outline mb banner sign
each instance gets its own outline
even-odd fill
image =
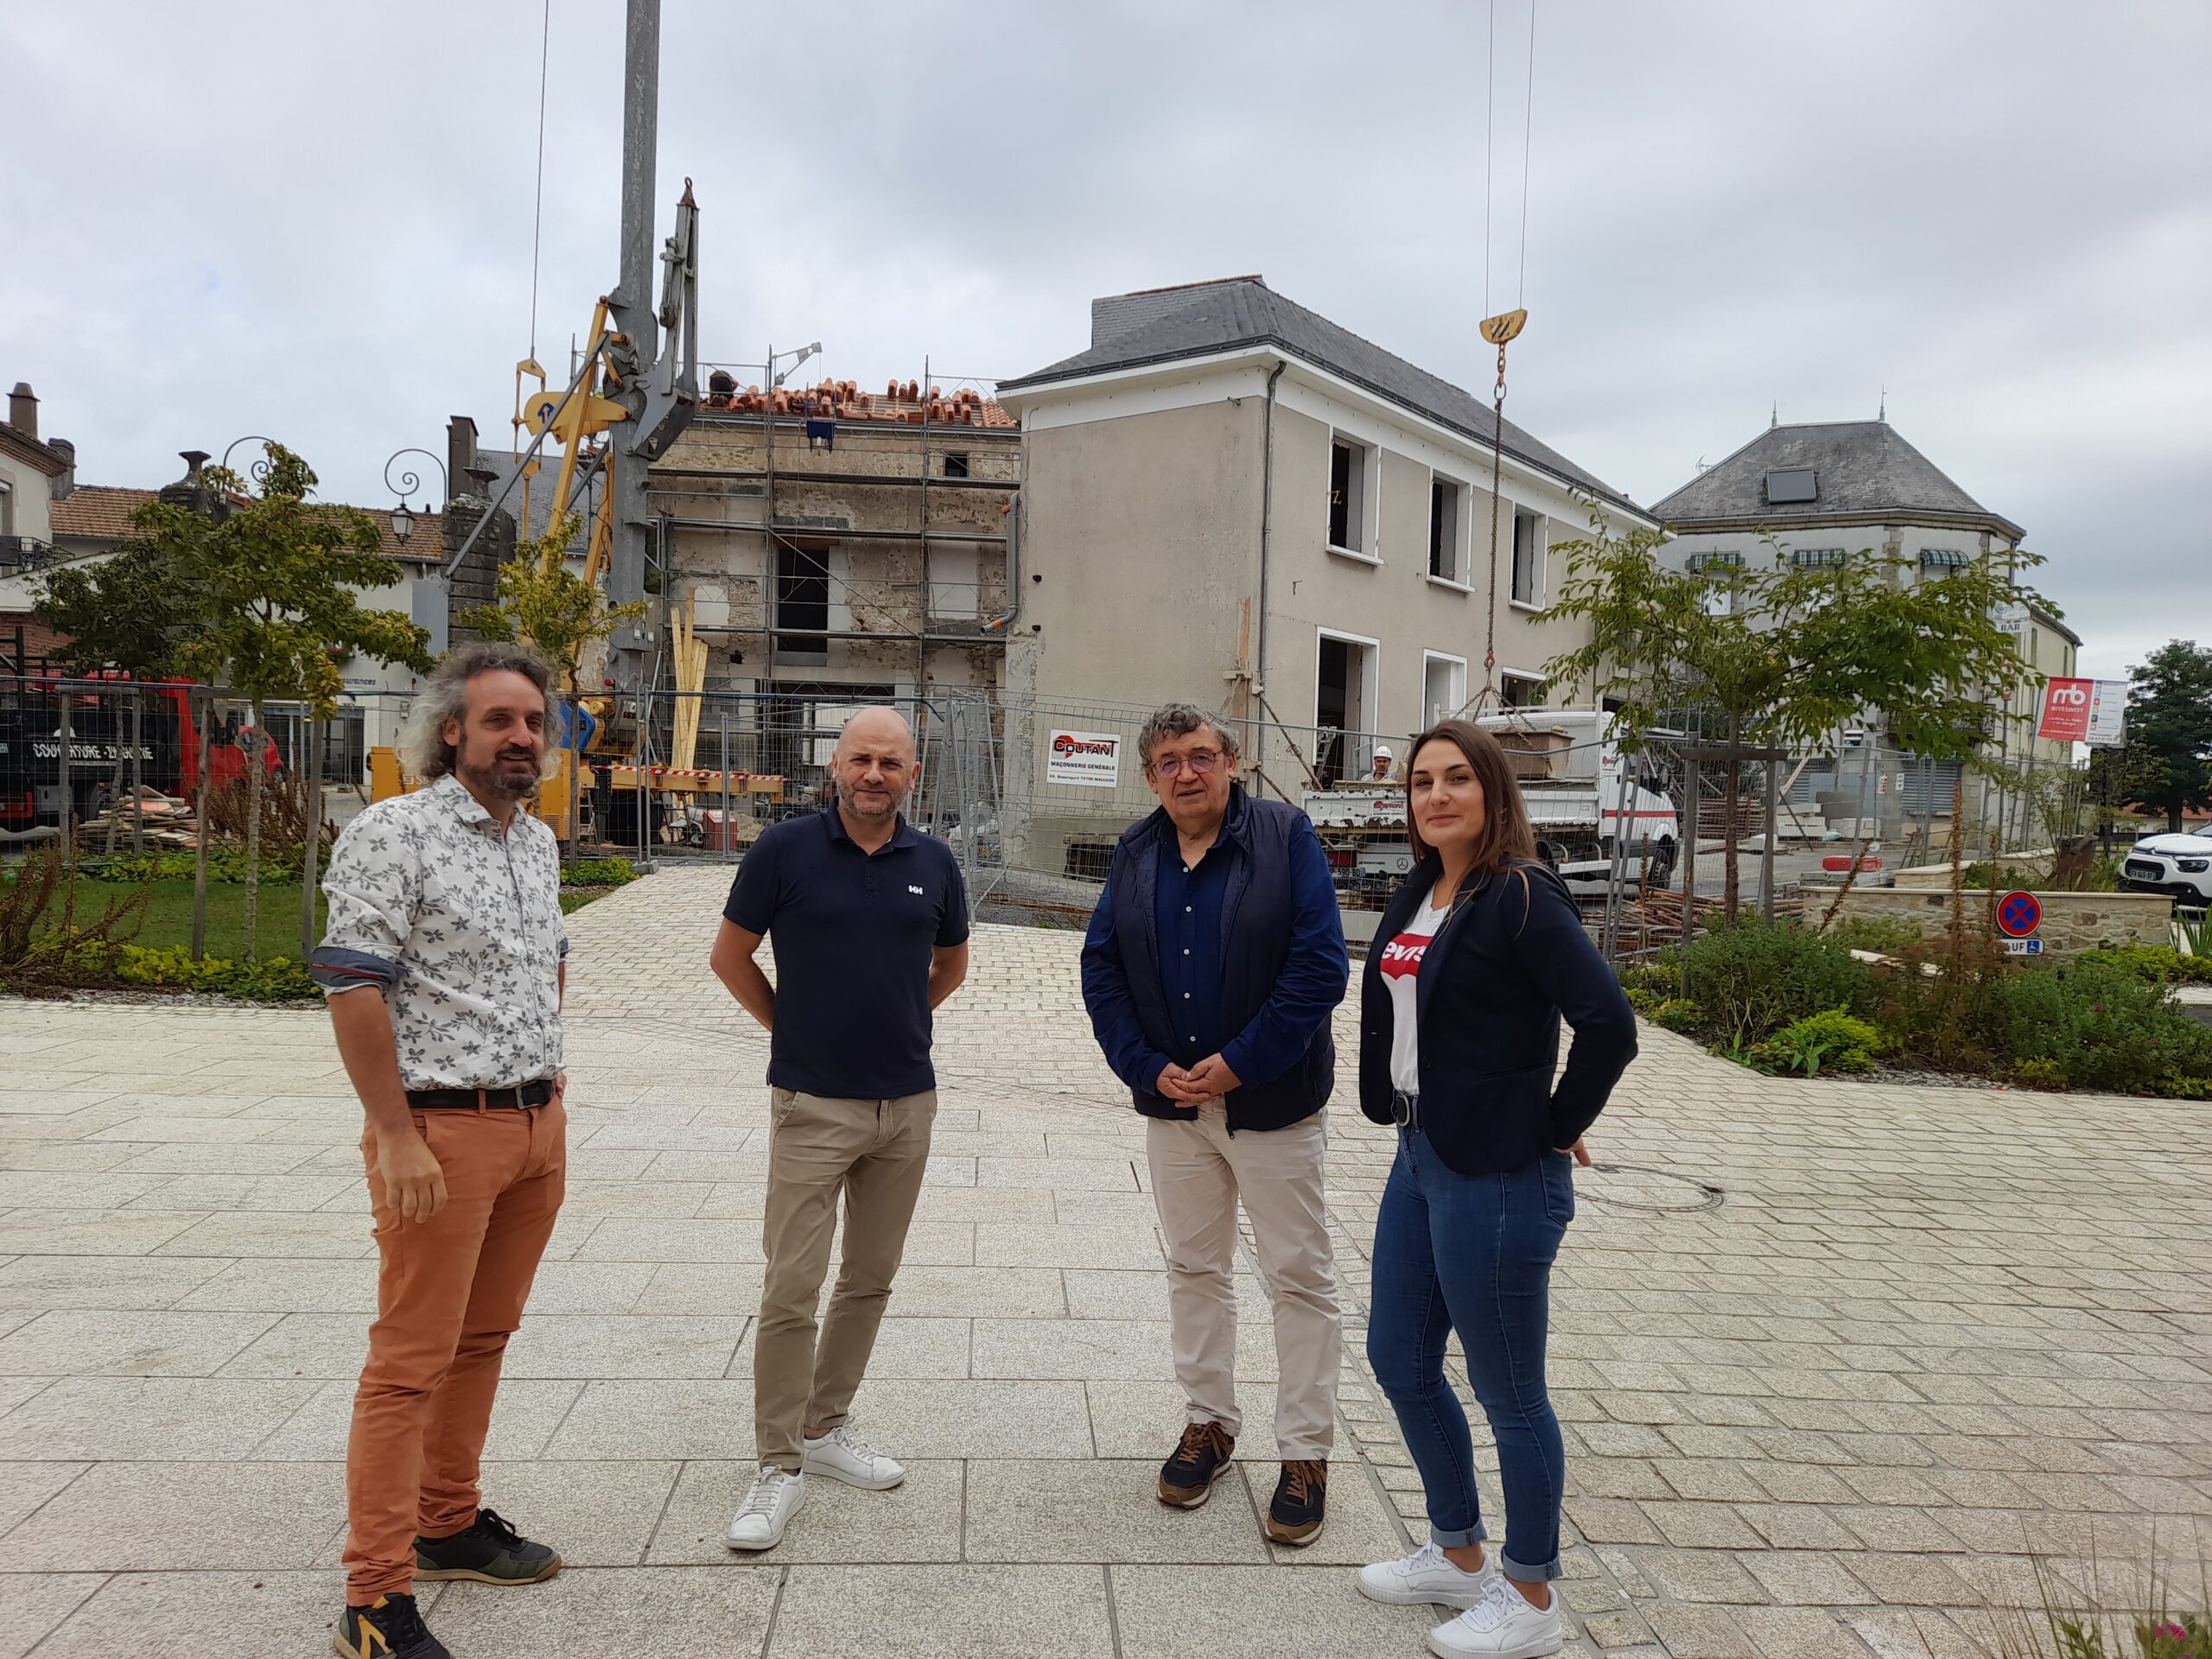
[[[2124,741],[2124,726],[2128,683],[2125,682],[2054,677],[2048,680],[2037,736],[2047,740],[2084,742],[2097,747],[2120,747]]]

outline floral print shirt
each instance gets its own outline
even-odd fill
[[[346,827],[336,844],[322,885],[329,904],[326,936],[309,960],[310,973],[328,995],[372,984],[380,987],[391,1018],[402,1081],[407,1089],[505,1087],[553,1076],[562,1066],[559,972],[569,943],[559,905],[559,850],[551,829],[525,813],[515,812],[505,832],[456,777],[447,775],[420,791],[373,804]]]

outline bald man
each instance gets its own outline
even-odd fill
[[[847,721],[831,763],[834,798],[823,810],[772,826],[743,857],[710,960],[714,973],[771,1035],[771,1141],[763,1236],[766,1265],[754,1357],[756,1478],[728,1529],[731,1548],[758,1552],[779,1543],[812,1474],[873,1491],[898,1485],[905,1469],[859,1439],[847,1421],[888,1300],[924,1177],[937,1101],[931,1054],[932,1012],[963,982],[968,964],[968,905],[959,867],[944,843],[914,832],[899,813],[917,772],[914,734],[895,710],[871,708]],[[817,1340],[817,1312],[841,1194],[847,1208],[842,1264]],[[772,988],[754,958],[764,936],[771,939],[778,973]]]

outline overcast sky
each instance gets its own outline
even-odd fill
[[[2083,671],[2112,676],[2171,634],[2212,632],[2212,3],[1931,0],[1814,7],[1766,0],[1537,0],[1524,287],[1520,232],[1530,0],[1497,0],[1494,113],[1486,4],[1158,3],[767,5],[668,0],[664,23],[659,226],[689,174],[702,207],[702,352],[734,362],[818,338],[841,378],[1013,377],[1084,347],[1091,296],[1243,272],[1431,370],[1485,389],[1484,297],[1533,313],[1514,355],[1510,414],[1581,465],[1648,504],[1781,418],[1866,419],[1885,396],[1896,429],[2050,559],[2038,581],[2086,639]],[[0,2],[8,209],[0,276],[0,384],[34,383],[46,433],[76,441],[83,482],[155,486],[178,474],[175,452],[267,432],[304,451],[334,498],[383,505],[383,458],[407,443],[442,452],[445,417],[462,411],[505,440],[515,362],[529,347],[542,0]],[[563,379],[570,340],[616,275],[621,8],[616,0],[552,0],[537,356]],[[1485,279],[1485,129],[1494,156]]]

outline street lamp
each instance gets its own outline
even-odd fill
[[[403,470],[397,484],[392,481],[392,468],[404,454],[421,455],[439,467],[445,498],[450,496],[450,480],[443,461],[432,452],[410,446],[396,451],[385,462],[384,478],[386,487],[400,497],[399,505],[389,513],[394,537],[404,545],[412,535],[416,516],[407,505],[407,496],[421,486],[420,476],[413,470]]]

